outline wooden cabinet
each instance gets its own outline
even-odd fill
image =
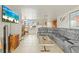
[[[52,26],[53,28],[57,28],[57,20],[53,20],[52,22]]]
[[[13,34],[15,35],[10,35],[9,38],[9,50],[12,51],[16,49],[19,45],[19,35],[17,35]]]
[[[4,48],[3,47],[1,41],[0,42],[0,49]]]

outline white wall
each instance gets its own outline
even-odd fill
[[[69,28],[69,16],[70,15],[66,14],[65,15],[66,18],[62,21],[60,21],[60,18],[64,16],[59,16],[57,19],[57,27],[60,28]]]
[[[79,10],[79,7],[76,8],[64,14],[57,17],[57,27],[60,28],[70,28],[75,29],[79,29],[79,27],[71,27],[70,22],[69,15],[70,13],[75,11],[78,10]],[[64,21],[61,22],[60,19],[62,17],[65,16],[66,18],[65,17]]]
[[[47,27],[48,27],[52,28],[52,24],[49,20],[47,23]]]
[[[39,23],[39,26],[45,26],[45,22],[48,20],[44,18],[44,14],[39,11],[38,10],[38,15],[37,20],[38,18],[37,22]]]
[[[22,19],[37,19],[37,10],[30,8],[25,8],[21,10],[22,14]]]
[[[21,9],[22,14],[22,18],[23,20],[28,19],[35,19],[38,24],[39,22],[39,26],[45,26],[45,22],[47,22],[47,26],[50,27],[51,27],[50,21],[53,20],[52,17],[51,13],[48,13],[44,11],[39,11],[38,9],[26,7],[26,8]]]
[[[52,25],[51,24],[51,20],[53,20],[51,16],[52,15],[48,13],[43,11],[38,11],[38,21],[40,26],[42,26],[47,27],[51,27]],[[47,22],[47,26],[45,24],[45,22]]]

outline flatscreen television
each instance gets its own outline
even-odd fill
[[[6,6],[2,5],[2,21],[5,22],[18,23],[19,23],[19,15],[18,15]]]

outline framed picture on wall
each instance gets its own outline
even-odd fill
[[[61,23],[62,22],[65,20],[66,16],[62,16],[60,19]]]
[[[68,23],[70,23],[70,27],[73,27],[71,28],[75,27],[79,27],[79,10],[75,10],[77,11],[72,12],[69,14],[69,18],[70,22]]]

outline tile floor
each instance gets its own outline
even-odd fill
[[[17,53],[33,53],[34,52],[35,53],[40,52],[39,47],[39,45],[38,40],[36,35],[29,35],[25,37],[24,40],[22,40],[18,48],[14,51],[12,52]]]
[[[44,46],[45,46],[46,50],[50,50],[48,51],[49,53],[63,53],[63,51],[55,43],[54,44],[50,44],[48,43],[48,44],[41,44],[39,43],[39,40],[36,35],[28,35],[28,36],[24,37],[24,40],[22,40],[18,48],[15,51],[13,51],[13,53],[39,53],[42,52],[42,53],[45,53],[45,51],[41,51],[44,50]],[[47,52],[47,51],[46,52]]]
[[[20,44],[18,48],[17,47],[15,51],[12,51],[12,53],[45,53],[45,52],[49,52],[49,53],[52,52],[52,53],[62,53],[63,52],[54,41],[50,41],[50,39],[46,39],[46,41],[43,40],[41,39],[41,40],[37,38],[37,35],[35,30],[37,29],[31,30],[31,31],[29,35],[25,35],[24,39],[20,42]],[[44,46],[45,46],[45,49]],[[43,51],[46,50],[46,51]],[[48,51],[47,50],[48,50]]]

